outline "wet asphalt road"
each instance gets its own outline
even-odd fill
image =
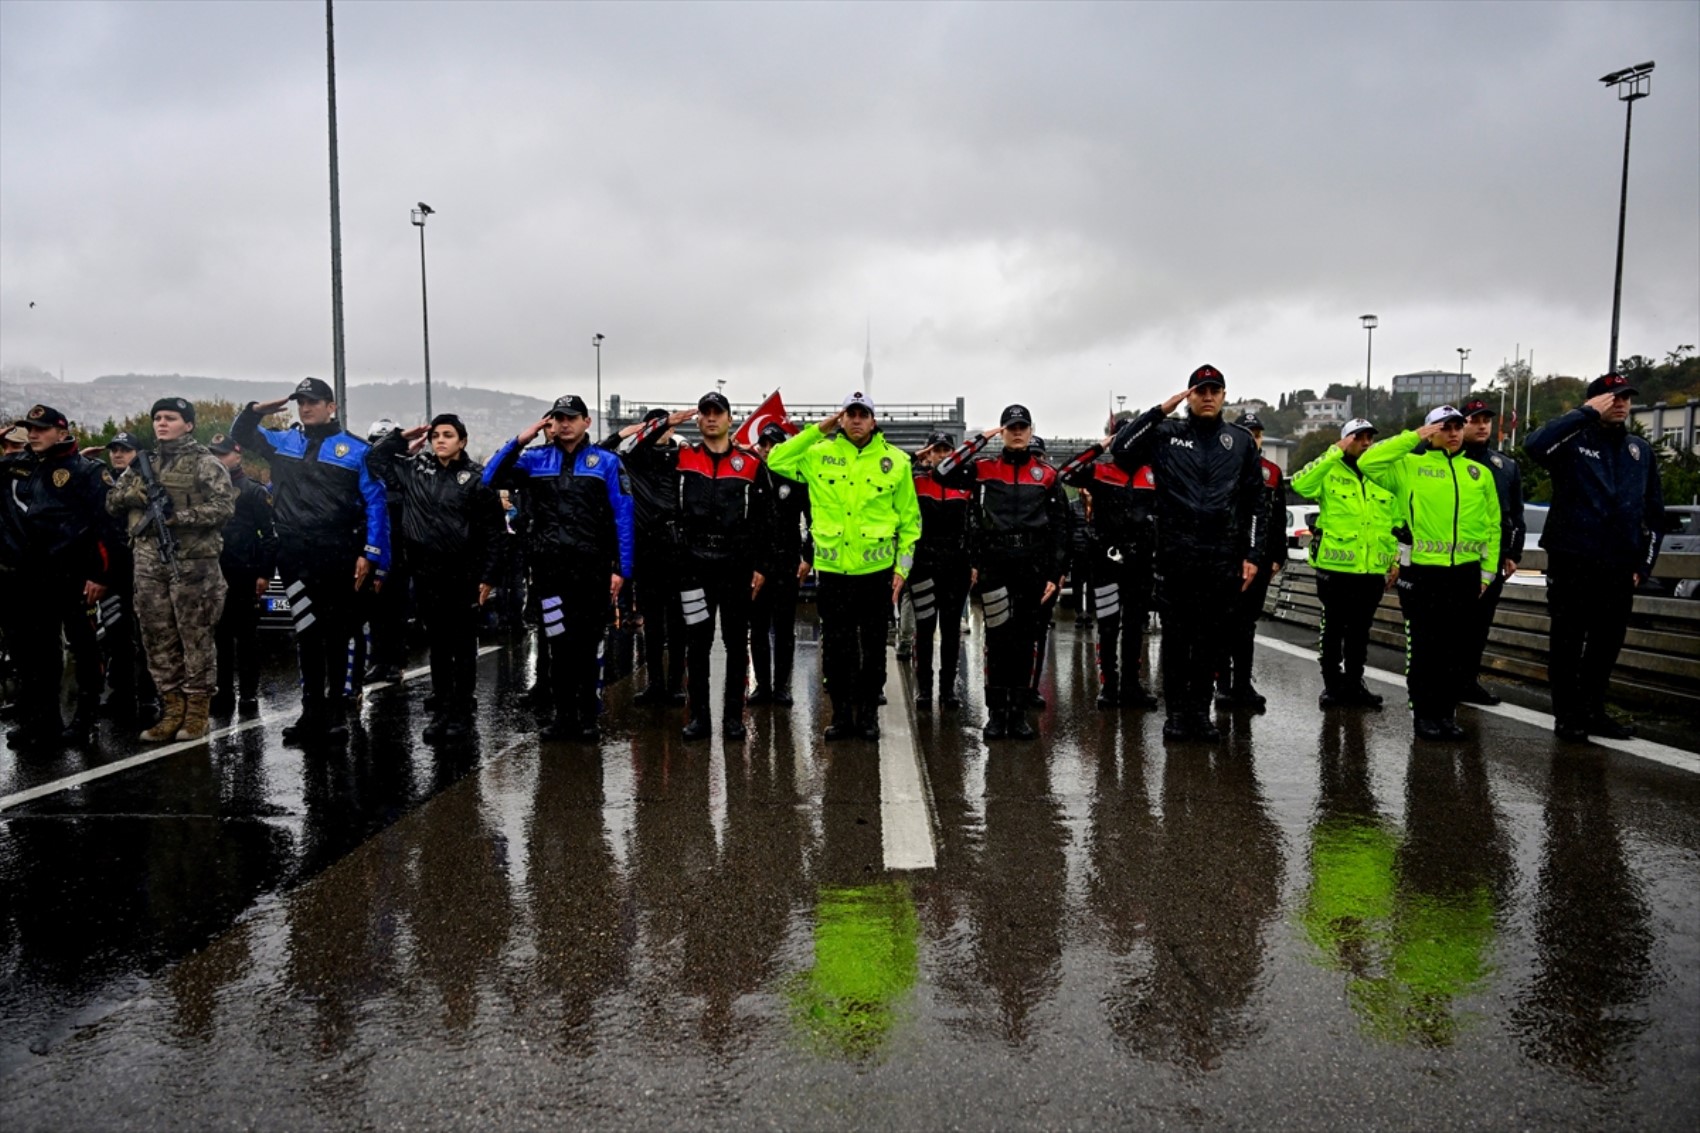
[[[980,743],[977,638],[967,650],[969,702],[960,713],[922,712],[881,745],[821,745],[817,648],[800,647],[796,708],[754,710],[746,744],[682,744],[677,710],[645,713],[614,685],[602,750],[540,746],[512,693],[526,682],[523,652],[503,647],[482,659],[478,742],[438,753],[417,742],[424,681],[375,692],[347,749],[302,753],[279,745],[291,679],[280,657],[258,727],[0,812],[0,1093],[7,1127],[776,1127],[1696,1128],[1700,1106],[1700,776],[1600,747],[1560,748],[1531,723],[1466,712],[1470,743],[1415,748],[1402,712],[1319,714],[1315,665],[1269,646],[1257,658],[1270,713],[1222,715],[1230,739],[1217,750],[1161,744],[1159,714],[1095,712],[1090,637],[1063,617],[1055,637],[1038,744]],[[0,752],[0,795],[9,796],[136,750],[109,740],[99,755],[28,764]],[[919,776],[925,806],[891,806],[894,772]],[[931,851],[935,869],[887,870],[899,842]],[[906,711],[895,673],[889,712]]]

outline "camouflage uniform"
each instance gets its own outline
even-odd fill
[[[161,694],[173,692],[190,697],[211,697],[217,689],[214,630],[225,600],[226,584],[219,565],[223,526],[235,513],[236,493],[226,469],[204,445],[188,437],[158,445],[154,458],[154,474],[169,494],[172,507],[169,524],[179,543],[175,567],[160,562],[157,537],[151,531],[134,534],[146,515],[147,487],[133,467],[125,471],[106,499],[111,514],[126,518],[134,552],[135,586],[134,604],[152,676]]]

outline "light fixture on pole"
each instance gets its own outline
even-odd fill
[[[429,342],[428,299],[426,276],[425,232],[426,218],[435,212],[429,205],[421,201],[411,213],[411,223],[419,229],[420,247],[424,375],[425,415],[427,422],[433,418]]]
[[[1456,348],[1459,358],[1458,396],[1460,400],[1464,399],[1468,392],[1465,388],[1465,366],[1467,358],[1471,352],[1470,348]]]
[[[1360,415],[1367,414],[1369,410],[1369,389],[1371,378],[1371,366],[1373,354],[1373,331],[1378,327],[1379,323],[1377,316],[1373,314],[1366,314],[1359,317],[1368,335],[1368,344],[1366,350],[1366,373],[1364,387],[1364,404],[1359,410]]]
[[[1654,68],[1654,61],[1647,62],[1614,72],[1600,78],[1603,85],[1616,88],[1618,97],[1626,106],[1626,121],[1616,258],[1608,372],[1615,372],[1618,364],[1618,348],[1627,199],[1627,181],[1629,170],[1630,136],[1634,101],[1650,95],[1650,75]]]
[[[601,333],[594,333],[591,340],[595,352],[596,364],[596,397],[597,403],[596,412],[599,417],[602,412],[602,393],[601,386],[600,353],[601,346],[606,336]]]

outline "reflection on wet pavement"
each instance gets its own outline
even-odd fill
[[[1522,724],[1483,720],[1471,744],[1415,748],[1397,715],[1316,714],[1313,669],[1286,655],[1259,655],[1270,714],[1229,717],[1222,747],[1163,747],[1149,716],[1092,709],[1090,637],[1059,625],[1039,743],[985,749],[977,701],[911,722],[935,826],[937,869],[898,875],[883,869],[879,753],[872,744],[822,745],[809,707],[755,712],[746,742],[684,745],[675,712],[642,712],[615,686],[601,751],[539,746],[511,695],[526,660],[506,651],[483,659],[479,743],[438,752],[412,744],[420,687],[375,696],[347,750],[303,754],[278,747],[269,725],[0,815],[1,1084],[17,1129],[99,1123],[337,1127],[351,1124],[804,1127],[1066,1124],[1685,1126],[1698,1112],[1691,1076],[1700,1042],[1700,785],[1683,775],[1553,746]],[[814,648],[803,648],[798,681],[816,692]]]

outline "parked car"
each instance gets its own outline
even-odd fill
[[[1700,506],[1690,505],[1680,505],[1666,507],[1661,549],[1661,553],[1700,553]],[[1681,579],[1674,582],[1673,597],[1700,600],[1700,579]]]
[[[1287,517],[1287,544],[1290,549],[1308,547],[1313,528],[1320,515],[1320,509],[1306,506],[1288,505],[1286,509]]]

